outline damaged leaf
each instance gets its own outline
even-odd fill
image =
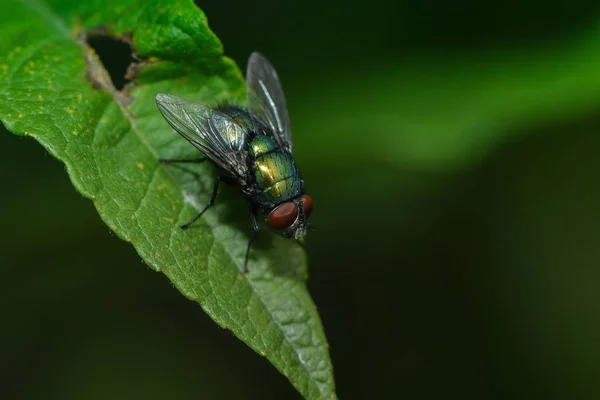
[[[245,201],[233,190],[223,190],[222,201],[192,228],[184,232],[177,227],[190,219],[209,199],[216,173],[210,164],[179,168],[157,164],[158,158],[197,158],[196,150],[169,128],[154,105],[155,93],[166,92],[204,103],[241,99],[244,94],[244,81],[236,65],[222,55],[221,44],[208,28],[205,16],[191,1],[139,1],[127,0],[95,2],[24,0],[9,0],[0,4],[0,121],[14,134],[32,136],[55,157],[63,161],[73,184],[85,197],[92,199],[102,219],[121,238],[132,243],[148,266],[165,274],[183,295],[199,303],[216,323],[227,328],[253,349],[270,360],[307,399],[334,399],[335,392],[328,347],[318,313],[304,285],[307,273],[305,252],[298,244],[264,231],[251,257],[248,274],[242,273],[246,245],[249,233]],[[86,40],[91,36],[108,35],[132,45],[134,62],[127,70],[128,85],[117,91],[101,59]]]

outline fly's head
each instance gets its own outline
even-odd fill
[[[270,212],[267,218],[269,226],[284,237],[299,239],[306,234],[306,229],[308,224],[307,220],[312,211],[313,205],[313,201],[311,197],[307,195],[303,195],[295,199],[283,203],[279,205]]]

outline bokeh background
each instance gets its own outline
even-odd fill
[[[309,289],[319,308],[331,348],[339,396],[343,399],[600,399],[600,39],[600,4],[596,1],[509,1],[493,4],[471,0],[443,1],[348,0],[289,2],[270,0],[259,2],[198,0],[228,54],[244,69],[248,53],[258,49],[271,59],[284,83],[294,132],[296,158],[316,205],[312,220],[316,230],[307,238],[310,267]],[[146,268],[131,246],[115,237],[97,216],[92,204],[73,189],[63,166],[33,141],[4,133],[0,133],[1,301],[0,358],[0,396],[6,398],[83,399],[300,399],[288,381],[229,332],[215,326],[196,304],[184,299],[163,276]],[[115,72],[124,67],[117,50],[103,57]]]

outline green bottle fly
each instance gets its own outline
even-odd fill
[[[187,228],[214,204],[220,181],[227,181],[236,184],[247,197],[251,205],[251,223],[254,233],[249,239],[244,266],[246,270],[251,245],[259,230],[257,212],[264,214],[268,225],[283,236],[298,239],[306,233],[307,219],[313,209],[313,201],[304,191],[304,183],[294,162],[290,124],[284,95],[275,69],[261,54],[253,53],[249,59],[246,77],[247,81],[247,108],[231,105],[211,108],[168,94],[157,94],[156,103],[163,116],[172,127],[192,144],[204,153],[205,157],[194,160],[161,160],[165,162],[200,162],[208,159],[225,173],[218,176],[209,204],[193,219],[181,228]]]

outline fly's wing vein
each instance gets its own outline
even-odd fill
[[[277,72],[267,59],[259,53],[255,52],[249,56],[246,76],[247,84],[247,106],[263,117],[271,128],[274,137],[280,145],[291,153],[292,149],[292,141],[291,126],[284,94]]]
[[[246,134],[243,127],[231,120],[229,116],[199,104],[191,102],[174,95],[160,93],[155,96],[158,108],[165,119],[177,132],[202,152],[215,164],[239,180],[243,182],[247,172],[246,155],[243,149]]]

